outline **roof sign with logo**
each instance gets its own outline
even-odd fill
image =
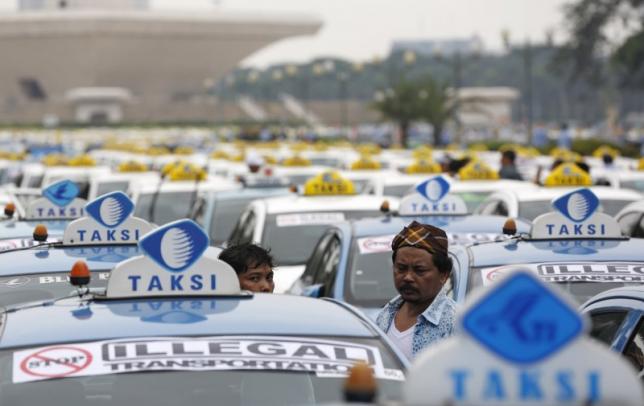
[[[43,197],[35,200],[28,205],[25,219],[29,220],[68,219],[78,218],[84,214],[84,207],[87,202],[83,199],[78,198],[80,190],[77,184],[70,180],[61,180],[50,185],[44,188],[42,192]]]
[[[436,176],[425,181],[417,185],[414,192],[406,196],[401,200],[399,208],[399,215],[404,216],[451,215],[463,215],[467,214],[467,206],[461,197],[449,194],[450,186],[449,182],[442,176]]]
[[[354,185],[351,181],[341,176],[338,172],[328,171],[329,172],[324,172],[308,180],[304,185],[304,195],[309,196],[334,195],[352,195],[356,193]]]
[[[480,161],[473,160],[459,170],[458,175],[460,180],[495,180],[499,179],[498,173],[485,163]]]
[[[479,405],[483,404],[506,405],[607,405],[611,404],[640,405],[644,403],[643,389],[632,367],[616,353],[585,336],[588,323],[577,312],[573,301],[542,281],[530,271],[516,270],[491,287],[470,296],[458,320],[459,334],[433,346],[418,357],[410,370],[404,391],[406,404],[445,405]],[[431,392],[427,390],[427,382],[433,383]]]
[[[552,204],[556,211],[541,215],[534,220],[530,233],[531,239],[608,239],[622,238],[621,230],[618,224],[611,216],[597,211],[599,207],[599,198],[589,189],[584,188],[575,190],[553,200]]]
[[[109,193],[99,197],[86,205],[84,211],[88,216],[77,219],[70,223],[66,228],[63,235],[63,245],[104,245],[127,244],[136,244],[142,236],[152,230],[153,226],[145,220],[131,216],[134,210],[134,205],[127,195],[118,191]]]
[[[230,265],[209,255],[204,255],[208,248],[210,238],[194,221],[185,219],[170,223],[147,234],[140,240],[139,245],[144,254],[118,264],[111,273],[106,292],[107,298],[193,296],[232,295],[240,293],[239,281],[235,272]]]
[[[547,176],[543,185],[550,187],[563,186],[592,186],[592,180],[589,174],[581,169],[574,163],[565,163],[560,165]]]

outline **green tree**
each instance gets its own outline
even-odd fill
[[[440,136],[447,121],[453,116],[455,105],[451,103],[447,92],[447,88],[427,76],[419,80],[409,81],[401,81],[392,88],[377,92],[376,99],[372,106],[376,110],[382,114],[384,118],[394,121],[398,124],[401,135],[401,143],[404,147],[408,146],[409,127],[413,121],[425,121],[432,125],[435,134],[434,138],[436,144],[440,143]]]
[[[602,62],[605,55],[610,54],[613,61],[619,69],[622,82],[629,85],[644,86],[644,0],[577,0],[566,5],[565,10],[566,19],[570,22],[569,31],[570,38],[561,54],[562,58],[573,61],[572,76],[576,78],[587,78],[596,83],[604,79],[606,72]],[[620,41],[613,41],[609,34],[609,28],[618,28],[627,34],[626,38]]]

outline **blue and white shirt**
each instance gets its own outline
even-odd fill
[[[450,336],[453,332],[455,317],[455,312],[456,304],[451,298],[447,296],[447,289],[444,285],[431,304],[423,313],[418,316],[417,322],[414,327],[414,333],[412,343],[412,354],[415,356],[428,346],[442,339]],[[387,333],[391,326],[397,312],[403,304],[403,300],[399,295],[385,305],[377,316],[376,323],[380,329]]]

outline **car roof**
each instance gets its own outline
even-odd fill
[[[638,239],[626,239],[622,240],[558,240],[536,241],[517,240],[497,242],[469,246],[472,261],[471,266],[476,267],[481,267],[502,265],[556,262],[597,262],[612,261],[617,262],[630,261],[643,262],[641,253],[644,248],[644,240]]]
[[[586,307],[591,304],[599,302],[605,300],[616,299],[618,298],[623,299],[627,299],[638,300],[644,302],[644,286],[631,285],[607,290],[598,294],[587,301],[582,307]]]
[[[375,337],[378,333],[360,316],[347,308],[332,301],[297,296],[270,294],[256,294],[248,297],[208,298],[139,299],[106,301],[85,301],[78,298],[65,299],[46,306],[33,306],[7,314],[0,342],[0,348],[24,347],[66,342],[77,342],[121,338],[171,336],[254,335],[333,336],[350,337]],[[159,314],[158,309],[173,312],[183,312],[195,322],[165,322],[151,317]],[[76,317],[73,312],[85,304],[92,317]],[[43,320],[56,320],[56,323],[43,324]]]
[[[138,245],[120,245],[116,246],[52,247],[41,247],[9,252],[0,252],[0,277],[11,275],[24,275],[45,273],[66,272],[70,270],[75,262],[79,260],[84,260],[91,271],[102,270],[100,271],[111,270],[115,264],[140,253]]]
[[[221,177],[217,177],[204,182],[186,181],[173,181],[163,182],[160,189],[161,193],[178,192],[189,192],[195,190],[195,188],[205,192],[219,190],[229,190],[243,187],[238,183]],[[139,194],[151,194],[156,192],[159,187],[158,183],[139,182],[146,179],[137,179],[133,181],[137,183],[132,188]]]
[[[537,201],[550,200],[562,196],[567,193],[579,189],[579,187],[541,187],[533,190],[522,190],[518,191],[514,189],[504,189],[503,193],[513,195],[519,202],[528,201]],[[627,189],[620,189],[603,186],[589,187],[597,196],[600,200],[638,200],[642,199],[642,195],[635,191]]]
[[[478,180],[468,181],[452,180],[450,177],[450,190],[452,193],[469,192],[495,192],[502,189],[515,190],[519,187],[522,192],[527,189],[538,189],[539,187],[533,183],[526,181],[510,180],[506,179],[492,180]]]
[[[263,199],[268,214],[303,212],[326,211],[378,211],[384,200],[388,200],[392,209],[397,209],[399,199],[387,197],[368,195],[352,195],[330,196],[299,196],[286,196]]]
[[[0,240],[19,238],[32,238],[34,229],[37,225],[42,224],[46,226],[50,236],[57,236],[62,235],[66,227],[71,220],[30,220],[28,221],[10,221],[0,222]]]
[[[419,217],[401,216],[396,216],[371,218],[367,218],[351,221],[353,229],[353,235],[357,238],[361,237],[392,234],[397,233],[404,227],[414,220],[439,227],[449,232],[469,232],[474,233],[478,232],[502,234],[502,228],[504,223],[507,219],[506,217],[490,215],[466,215],[464,216],[423,216]],[[530,224],[520,220],[516,220],[518,232],[529,232]]]

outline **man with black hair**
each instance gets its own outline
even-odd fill
[[[455,302],[447,296],[447,289],[445,285],[449,278],[452,268],[452,261],[448,254],[448,241],[446,233],[439,228],[413,221],[392,240],[393,280],[399,295],[386,304],[379,314],[376,323],[410,360],[426,347],[452,334],[455,315]]]
[[[232,266],[239,279],[241,289],[257,293],[272,293],[275,286],[273,279],[274,274],[273,269],[274,266],[273,259],[269,251],[257,245],[245,243],[245,244],[234,245],[224,249],[220,254],[218,258]]]
[[[506,150],[502,152],[501,161],[501,167],[499,171],[499,176],[501,179],[524,180],[520,174],[517,169],[515,162],[516,158],[516,154],[514,150]]]

